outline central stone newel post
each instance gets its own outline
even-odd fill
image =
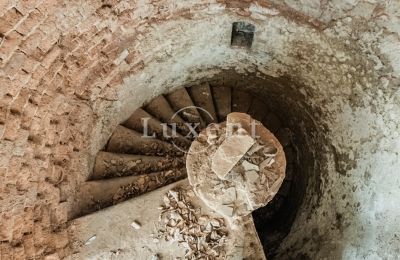
[[[233,227],[239,223],[254,210],[266,205],[277,193],[285,177],[286,161],[282,146],[274,135],[258,121],[243,113],[232,113],[227,116],[227,121],[220,124],[211,124],[199,134],[198,138],[192,143],[187,156],[187,169],[189,181],[198,197],[208,206],[228,219]]]

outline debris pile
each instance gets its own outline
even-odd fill
[[[118,203],[153,190],[184,178],[186,175],[186,171],[184,168],[178,169],[170,170],[159,172],[143,175],[137,176],[136,181],[130,184],[122,186],[119,189],[113,196],[113,205]]]
[[[210,259],[223,258],[226,254],[224,247],[225,241],[228,234],[225,223],[224,218],[212,218],[206,215],[201,215],[200,209],[193,207],[189,201],[191,196],[194,196],[193,192],[180,189],[178,190],[171,190],[163,197],[164,205],[160,207],[161,211],[159,220],[163,227],[159,232],[159,238],[162,238],[173,243],[175,242],[183,246],[186,250],[185,259]]]
[[[256,208],[265,203],[265,198],[264,194],[269,195],[274,192],[278,191],[274,183],[279,180],[280,176],[278,172],[276,172],[275,165],[275,158],[278,150],[270,143],[265,143],[260,140],[257,141],[243,156],[239,162],[232,169],[230,177],[231,181],[240,186],[242,185],[249,200],[248,206],[252,209]],[[237,183],[239,179],[241,183]],[[265,193],[266,190],[270,192]]]
[[[227,118],[227,122],[219,125],[210,125],[206,131],[202,131],[199,136],[192,144],[187,159],[187,166],[189,181],[197,195],[211,208],[229,219],[239,219],[250,214],[254,210],[266,205],[277,193],[285,176],[286,161],[282,147],[276,137],[257,121],[242,113],[230,113]]]
[[[153,163],[148,157],[144,156],[140,159],[131,159],[130,156],[120,155],[117,157],[112,158],[114,159],[108,160],[106,158],[101,161],[102,178],[111,178],[128,176],[137,175],[144,173],[151,172],[155,172],[171,168],[176,168],[184,166],[184,161],[180,158],[166,158],[160,159],[157,163]],[[102,156],[109,155],[107,154]]]

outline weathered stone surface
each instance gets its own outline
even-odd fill
[[[235,134],[225,139],[214,154],[212,158],[212,164],[211,168],[217,175],[220,179],[225,179],[225,177],[245,154],[252,145],[254,144],[255,140],[250,136],[246,134],[242,135]]]
[[[255,230],[251,216],[245,219],[234,229],[227,225],[228,221],[205,206],[203,202],[194,195],[187,180],[184,180],[132,199],[102,211],[72,221],[69,231],[74,240],[74,253],[70,259],[111,258],[118,256],[118,259],[150,259],[154,256],[168,258],[182,257],[186,255],[201,256],[214,256],[220,253],[220,258],[227,259],[250,259],[265,260],[262,246]],[[136,229],[131,228],[133,221],[140,224],[140,228]],[[191,250],[200,246],[203,250]],[[216,248],[209,248],[212,244]],[[135,223],[134,228],[139,227]]]
[[[248,181],[250,183],[255,183],[258,179],[261,176],[257,173],[259,172],[255,170],[250,170],[245,172],[246,181]]]
[[[232,113],[227,115],[227,122],[215,126],[211,126],[203,131],[198,139],[193,142],[186,160],[186,164],[189,180],[195,192],[204,202],[207,206],[226,217],[230,220],[230,224],[234,226],[236,222],[240,221],[254,210],[265,205],[274,197],[283,181],[285,174],[286,161],[282,147],[274,136],[257,121],[253,120],[250,116],[242,113]],[[248,135],[247,129],[252,130],[260,137],[254,139]],[[208,140],[208,134],[213,135],[214,143],[204,142],[203,139]]]
[[[246,172],[249,171],[256,170],[254,171],[259,171],[259,167],[257,165],[247,162],[249,161],[244,160],[242,163],[242,165],[244,169]]]

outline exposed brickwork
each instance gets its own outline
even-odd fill
[[[111,19],[117,19],[114,8],[117,3],[103,4],[99,1],[92,1],[85,4],[70,3],[63,6],[54,1],[19,1],[15,3],[1,1],[0,34],[1,39],[0,54],[1,69],[0,128],[1,143],[0,172],[1,220],[0,225],[1,259],[32,259],[36,258],[55,259],[61,258],[67,253],[68,237],[64,227],[68,219],[69,202],[75,186],[77,173],[81,173],[83,160],[79,159],[85,151],[87,135],[94,116],[91,112],[90,104],[98,98],[111,98],[107,89],[120,83],[124,75],[137,64],[127,48],[127,39],[121,39],[118,35],[119,26],[112,26]],[[130,19],[121,12],[135,7],[125,4],[118,7],[118,11],[121,16],[120,26]],[[138,23],[138,19],[130,21],[127,27]]]
[[[141,69],[145,59],[135,45],[143,39],[149,25],[177,17],[192,19],[193,12],[220,5],[239,15],[249,16],[249,2],[242,4],[235,0],[226,6],[224,1],[201,1],[184,4],[175,10],[171,1],[148,1],[149,8],[138,8],[133,1],[65,1],[59,2],[51,0],[0,0],[0,206],[0,259],[60,259],[68,253],[68,237],[64,228],[67,221],[69,207],[76,185],[83,181],[87,168],[86,156],[90,131],[96,116],[92,111],[93,105],[104,100],[116,100],[114,90],[121,84],[124,77]],[[291,15],[299,22],[311,24],[317,28],[323,27],[322,23],[279,4],[278,9],[285,15]],[[267,1],[258,1],[261,6],[273,6]],[[127,30],[136,31],[129,34]]]
[[[0,197],[1,203],[0,220],[0,259],[60,259],[66,254],[68,246],[68,236],[64,228],[68,218],[69,205],[67,201],[72,194],[75,172],[71,167],[80,167],[80,161],[76,159],[85,149],[88,124],[92,119],[89,106],[75,95],[82,87],[75,75],[82,75],[80,66],[88,66],[74,61],[68,64],[69,56],[75,56],[77,44],[81,45],[81,56],[89,46],[74,33],[69,34],[68,30],[77,31],[76,25],[94,15],[95,8],[100,3],[91,2],[89,10],[83,11],[74,4],[64,9],[55,1],[24,1],[0,2],[0,35],[1,39],[0,50],[0,80],[1,84],[0,93],[0,154]],[[72,65],[76,65],[75,71],[72,70]]]

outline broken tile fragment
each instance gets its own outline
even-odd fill
[[[227,216],[231,217],[232,215],[233,217],[233,207],[229,205],[222,205],[221,208],[220,212],[224,215]]]
[[[262,149],[265,146],[260,145],[257,143],[255,143],[249,150],[247,153],[247,155],[251,155],[250,156]]]
[[[155,239],[163,238],[172,243],[177,243],[186,249],[185,259],[210,259],[209,256],[214,256],[213,259],[217,256],[224,257],[226,253],[224,246],[225,239],[228,234],[224,220],[225,219],[213,218],[207,215],[202,215],[198,212],[192,215],[192,211],[196,212],[191,204],[187,191],[183,189],[179,189],[168,193],[165,195],[169,198],[170,204],[164,206],[164,210],[160,211],[160,218],[165,225],[158,231],[158,238]],[[180,214],[176,212],[181,211],[182,205],[177,205],[184,203],[184,208],[190,210],[188,214]],[[174,200],[175,196],[179,200]]]
[[[258,179],[259,178],[259,174],[258,172],[254,170],[250,170],[245,172],[246,180],[251,183],[255,183]]]
[[[215,144],[218,138],[218,133],[216,129],[211,129],[210,128],[209,133],[207,136],[207,143],[211,145]]]
[[[133,221],[131,224],[132,227],[137,230],[141,228],[141,226],[137,221]]]
[[[268,146],[263,149],[263,152],[265,156],[272,157],[276,155],[277,153],[277,148],[272,145]]]
[[[217,175],[220,179],[224,179],[225,177],[239,161],[245,154],[249,149],[255,142],[255,141],[251,136],[247,135],[232,135],[223,141],[221,145],[214,154],[212,158],[212,163],[211,168]]]
[[[173,199],[174,197],[175,202],[176,201],[180,200],[178,199],[178,195],[176,191],[170,190],[169,193],[170,194]]]
[[[259,166],[256,165],[249,162],[245,160],[242,163],[242,165],[243,167],[246,172],[249,171],[259,171]]]
[[[250,115],[244,113],[234,112],[227,115],[226,123],[227,127],[227,131],[234,130],[231,128],[235,128],[235,126],[238,128],[243,128],[247,130],[247,125],[248,127],[251,123],[251,119]]]
[[[198,139],[193,142],[191,149],[196,152],[188,155],[187,162],[189,181],[194,188],[195,193],[204,201],[206,205],[227,218],[230,224],[234,226],[236,220],[248,215],[254,210],[263,206],[271,200],[279,188],[282,182],[286,163],[282,148],[275,136],[248,115],[239,113],[233,113],[228,116],[226,123],[221,124],[216,136],[209,133],[205,135],[210,138],[210,142]],[[253,130],[260,137],[256,138],[250,134]],[[252,124],[253,120],[256,124],[254,128]]]
[[[275,159],[271,157],[270,157],[266,159],[262,162],[261,163],[259,168],[261,169],[270,168],[273,164],[275,161]]]
[[[235,201],[237,197],[236,194],[236,189],[233,187],[227,188],[229,189],[224,190],[221,200],[225,203],[231,203]]]

